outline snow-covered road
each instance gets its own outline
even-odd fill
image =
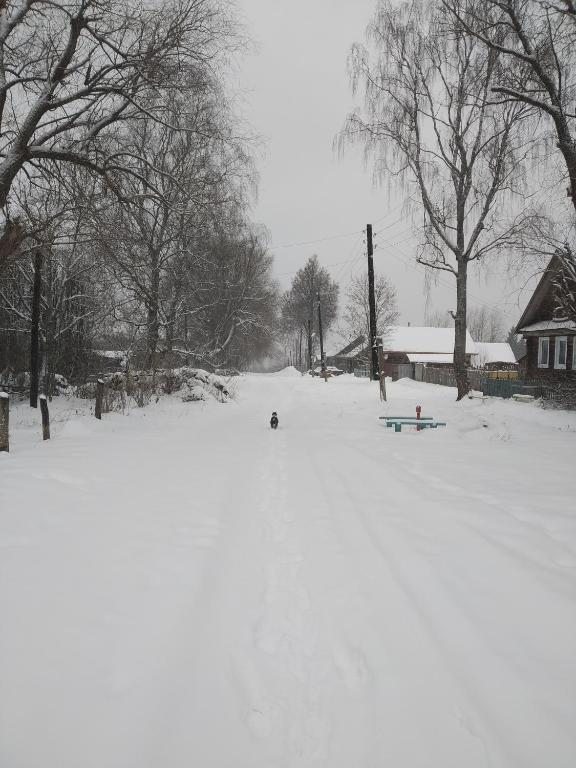
[[[572,768],[576,763],[576,538],[575,415],[545,412],[534,406],[500,401],[453,403],[454,391],[408,381],[392,385],[389,403],[381,407],[374,384],[347,377],[325,383],[288,374],[240,378],[236,403],[182,404],[174,397],[127,416],[109,416],[102,423],[83,417],[68,420],[49,444],[32,443],[27,432],[16,433],[12,454],[0,458],[0,765],[13,768],[478,768]],[[377,420],[380,412],[413,412],[416,402],[429,414],[449,422],[446,430],[394,434]],[[273,433],[266,424],[272,409],[279,412],[280,429]]]

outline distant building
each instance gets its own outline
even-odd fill
[[[419,327],[409,326],[393,326],[387,331],[382,340],[383,350],[385,358],[385,374],[395,379],[406,377],[414,378],[414,368],[417,363],[435,367],[453,367],[454,328]],[[349,372],[353,372],[357,368],[366,364],[370,357],[368,345],[363,337],[359,337],[328,359],[329,363]],[[476,345],[467,331],[466,342],[466,362],[469,367],[477,353]]]
[[[364,365],[368,357],[366,339],[362,335],[357,337],[338,352],[336,354],[327,356],[327,365],[333,366],[341,371],[352,374],[359,365]]]

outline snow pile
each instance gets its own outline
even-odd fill
[[[301,373],[293,366],[287,366],[287,367],[275,373],[274,376],[286,378],[294,378],[301,377]]]
[[[180,367],[182,368],[158,370],[152,374],[146,371],[132,371],[128,373],[116,372],[102,377],[106,387],[106,396],[110,396],[114,393],[120,394],[123,407],[116,408],[112,407],[108,410],[124,410],[125,400],[122,396],[127,395],[134,398],[138,406],[148,405],[152,394],[167,394],[180,393],[184,402],[204,400],[209,396],[223,403],[231,398],[231,392],[221,377],[198,368]],[[76,387],[75,393],[78,398],[94,399],[96,394],[96,382],[90,382]]]
[[[188,402],[198,400],[205,400],[206,396],[210,396],[219,401],[224,402],[231,398],[231,394],[224,382],[219,376],[209,373],[204,370],[185,367],[172,372],[182,380],[179,389],[181,389],[181,398],[184,402]]]

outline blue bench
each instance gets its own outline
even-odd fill
[[[420,430],[428,428],[435,429],[438,427],[445,427],[447,422],[434,421],[433,417],[428,417],[417,419],[413,417],[378,417],[385,420],[386,427],[394,427],[394,432],[401,432],[403,426],[407,426],[416,427]]]
[[[421,421],[419,422],[428,421],[434,421],[433,417],[422,417],[418,420],[413,416],[390,416],[380,416],[379,419],[384,420],[390,420],[394,421],[398,420],[405,421],[415,421],[413,422]]]

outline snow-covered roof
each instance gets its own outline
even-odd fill
[[[476,342],[476,346],[478,350],[478,354],[474,362],[479,367],[492,363],[516,363],[516,358],[509,343],[496,343]]]
[[[394,352],[440,354],[453,354],[454,346],[454,328],[419,327],[415,326],[392,326],[383,338],[383,352]],[[466,354],[477,354],[476,346],[467,330],[466,339]]]
[[[437,354],[417,353],[413,354],[411,353],[407,355],[410,362],[413,363],[436,363],[453,364],[453,354]]]
[[[104,350],[93,350],[93,353],[98,356],[110,359],[122,359],[128,354],[124,351]]]
[[[557,320],[544,320],[518,329],[518,333],[525,333],[533,331],[551,331],[572,330],[576,330],[576,322],[569,320],[555,321]]]
[[[351,342],[345,347],[340,351],[333,354],[329,354],[328,356],[333,357],[334,356],[340,358],[346,359],[350,359],[354,358],[362,351],[366,344],[364,337],[359,337],[352,342]]]

